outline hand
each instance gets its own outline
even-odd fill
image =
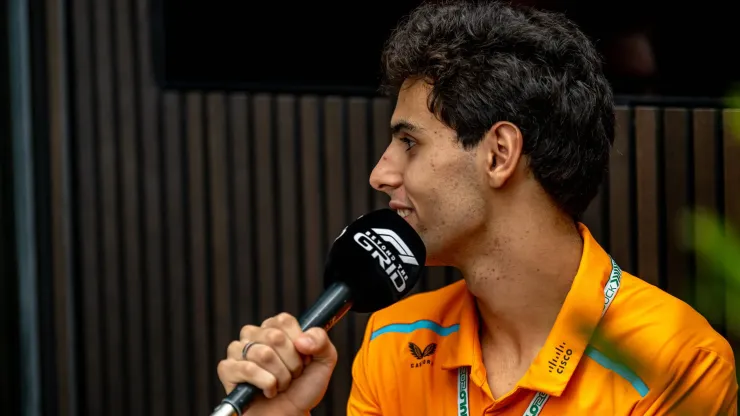
[[[218,364],[218,375],[227,395],[240,383],[246,382],[250,383],[263,391],[264,397],[255,397],[244,416],[273,415],[305,415],[320,402],[326,392],[330,378],[337,361],[337,353],[326,332],[321,328],[312,328],[303,332],[295,318],[289,314],[283,313],[265,320],[260,327],[249,325],[242,328],[239,341],[234,341],[227,347],[227,358]],[[244,347],[250,341],[254,343],[247,349],[246,360],[242,356]]]

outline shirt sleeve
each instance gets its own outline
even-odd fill
[[[369,355],[369,344],[374,322],[373,316],[371,316],[366,327],[362,344],[353,362],[352,371],[352,384],[347,406],[347,416],[381,416],[381,412],[375,392],[375,385],[373,381],[374,375],[371,370]]]
[[[709,416],[737,416],[738,386],[735,363],[732,357],[728,359],[715,352],[699,348],[693,353],[679,364],[677,369],[660,388],[651,391],[633,412],[634,415],[659,416],[675,415],[680,416],[698,415]]]

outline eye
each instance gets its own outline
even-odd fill
[[[412,147],[416,145],[416,143],[412,140],[406,137],[402,137],[398,139],[407,146],[407,151],[411,149]]]

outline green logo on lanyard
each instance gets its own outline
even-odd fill
[[[468,416],[469,412],[468,397],[468,376],[466,367],[460,367],[458,371],[459,375],[458,386],[458,400],[459,404],[458,409],[458,416]]]
[[[543,407],[549,398],[548,394],[537,392],[534,397],[526,411],[525,410],[524,416],[535,416],[539,415]]]

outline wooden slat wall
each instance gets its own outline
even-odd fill
[[[387,205],[387,198],[369,188],[368,175],[387,145],[391,103],[383,98],[160,91],[153,81],[149,0],[69,0],[71,84],[68,117],[70,139],[50,145],[54,190],[52,206],[54,233],[54,290],[59,312],[68,307],[67,286],[74,285],[75,325],[60,319],[54,321],[57,338],[75,347],[75,367],[64,362],[67,351],[58,354],[56,392],[61,415],[137,415],[173,413],[180,416],[208,414],[222,397],[215,366],[242,325],[259,322],[283,310],[297,315],[320,294],[325,253],[342,227],[364,212]],[[681,248],[681,214],[686,206],[705,206],[726,215],[728,222],[740,227],[740,143],[732,138],[728,119],[739,114],[730,110],[620,106],[610,175],[583,219],[621,266],[696,306],[725,334],[725,326],[740,331],[737,309],[725,300],[725,287],[706,281],[707,271]],[[331,332],[341,357],[327,396],[314,415],[342,415],[349,390],[351,362],[362,338],[368,316],[351,314]],[[433,267],[414,292],[432,290],[460,278],[456,270]],[[54,100],[49,113],[58,114],[61,100]],[[71,190],[59,179],[67,168]]]
[[[690,285],[690,260],[685,256],[678,243],[682,237],[680,220],[683,209],[691,204],[691,185],[693,181],[690,175],[692,171],[690,162],[692,153],[690,149],[692,136],[689,129],[692,119],[691,114],[687,109],[673,108],[668,108],[663,115],[664,129],[663,148],[659,150],[663,155],[664,165],[663,170],[664,186],[664,209],[660,215],[665,217],[663,238],[669,243],[665,245],[665,256],[662,260],[665,276],[664,284],[666,289],[684,301],[691,302],[691,294],[693,289]]]

